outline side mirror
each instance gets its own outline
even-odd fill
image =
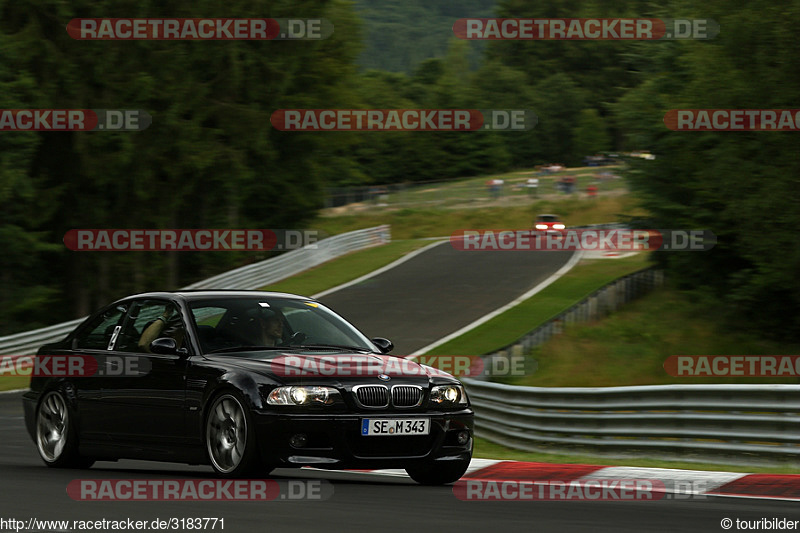
[[[370,341],[377,346],[382,354],[390,353],[394,348],[393,343],[389,340],[385,338],[374,338]]]
[[[177,343],[174,338],[165,337],[161,338],[158,338],[151,342],[150,347],[151,354],[174,355],[178,353]]]

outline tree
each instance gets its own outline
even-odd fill
[[[6,149],[0,159],[0,184],[12,193],[0,195],[3,218],[0,233],[12,248],[25,252],[5,257],[12,274],[3,281],[3,299],[16,297],[9,288],[18,286],[30,296],[18,322],[55,321],[79,316],[110,299],[145,289],[171,289],[253,259],[253,255],[228,252],[198,254],[176,253],[69,252],[60,242],[67,230],[81,228],[303,227],[322,203],[323,184],[328,169],[349,157],[336,150],[342,147],[318,134],[280,132],[270,127],[270,116],[275,109],[298,107],[332,107],[354,103],[348,88],[359,49],[358,22],[349,3],[337,0],[273,1],[192,2],[185,0],[131,3],[125,0],[106,0],[53,3],[52,9],[40,9],[38,1],[0,2],[0,68],[7,108],[144,109],[154,117],[149,130],[133,133],[30,133],[3,137]],[[116,41],[76,41],[67,36],[63,21],[100,13],[112,17],[195,16],[228,17],[232,11],[239,17],[323,17],[350,31],[337,31],[326,41]]]
[[[590,155],[610,149],[610,141],[603,118],[600,115],[595,109],[585,109],[580,112],[577,125],[574,130],[574,151],[576,156],[586,155]]]
[[[730,2],[719,0],[704,5],[704,16],[717,20],[724,30],[714,41],[671,43],[655,54],[656,66],[642,69],[646,71],[672,64],[669,74],[654,74],[644,83],[627,94],[617,110],[621,124],[639,124],[632,140],[653,150],[658,159],[638,165],[628,178],[653,216],[656,227],[711,229],[719,240],[713,251],[700,253],[661,253],[661,261],[684,288],[715,298],[722,313],[737,328],[753,329],[765,335],[794,340],[800,339],[800,283],[796,277],[800,264],[800,250],[796,245],[796,229],[800,223],[800,159],[793,136],[778,132],[671,132],[660,123],[668,109],[690,109],[792,108],[800,95],[800,76],[794,68],[798,50],[792,22],[800,13],[798,2],[756,2],[730,10]]]

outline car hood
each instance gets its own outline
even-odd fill
[[[391,379],[396,378],[422,378],[426,381],[432,377],[455,379],[452,375],[432,367],[418,363],[411,359],[391,355],[318,351],[288,351],[284,352],[268,351],[254,351],[222,354],[212,354],[205,356],[207,360],[226,364],[230,364],[285,381],[293,381],[297,379],[318,378],[328,378],[340,380],[351,378],[387,377]]]

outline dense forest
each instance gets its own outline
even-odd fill
[[[662,261],[696,296],[717,301],[734,322],[777,336],[800,337],[800,251],[792,243],[800,218],[799,156],[795,134],[764,132],[687,133],[669,131],[662,122],[666,110],[680,108],[795,108],[800,87],[795,21],[800,13],[800,1],[711,0],[696,5],[680,0],[658,4],[632,0],[525,0],[421,2],[244,0],[225,2],[175,0],[132,2],[124,0],[60,1],[2,0],[0,4],[0,79],[2,108],[120,108],[148,110],[154,121],[148,130],[135,133],[5,133],[0,136],[0,303],[0,335],[80,316],[109,299],[154,286],[173,288],[261,257],[234,253],[82,254],[67,251],[60,239],[69,228],[303,227],[323,204],[323,187],[453,178],[554,162],[577,164],[585,154],[603,150],[650,149],[658,159],[630,172],[629,180],[653,216],[652,227],[709,228],[720,237],[718,246],[707,254],[664,254]],[[268,121],[273,110],[285,108],[522,108],[535,110],[540,122],[532,131],[509,133],[296,133],[275,131]],[[329,40],[255,42],[75,41],[63,29],[73,17],[231,16],[325,17],[336,27]],[[509,17],[709,17],[721,24],[718,38],[706,41],[493,41],[481,44],[453,38],[452,22],[463,16]]]
[[[386,71],[410,73],[422,62],[427,59],[445,57],[449,40],[453,37],[452,31],[441,31],[451,28],[455,20],[462,18],[493,17],[497,0],[437,0],[433,2],[424,0],[355,0],[355,10],[364,23],[363,49],[357,60],[359,66],[365,69],[377,69]],[[484,47],[481,41],[471,41],[467,50],[470,68],[476,68],[480,63]]]

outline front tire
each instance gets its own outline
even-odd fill
[[[78,439],[73,417],[64,394],[60,391],[50,391],[44,395],[38,406],[36,416],[36,443],[39,454],[43,461],[48,467],[61,468],[88,468],[94,463],[92,459],[80,456],[78,452]]]
[[[245,409],[243,401],[234,392],[225,392],[213,399],[207,414],[205,436],[207,452],[211,464],[218,476],[225,478],[247,478],[258,474],[265,475],[269,472],[262,464],[259,457],[255,432],[250,413]]]
[[[463,461],[433,462],[419,466],[406,468],[406,471],[411,478],[418,483],[424,485],[440,485],[454,482],[462,477],[470,465],[470,460]]]

